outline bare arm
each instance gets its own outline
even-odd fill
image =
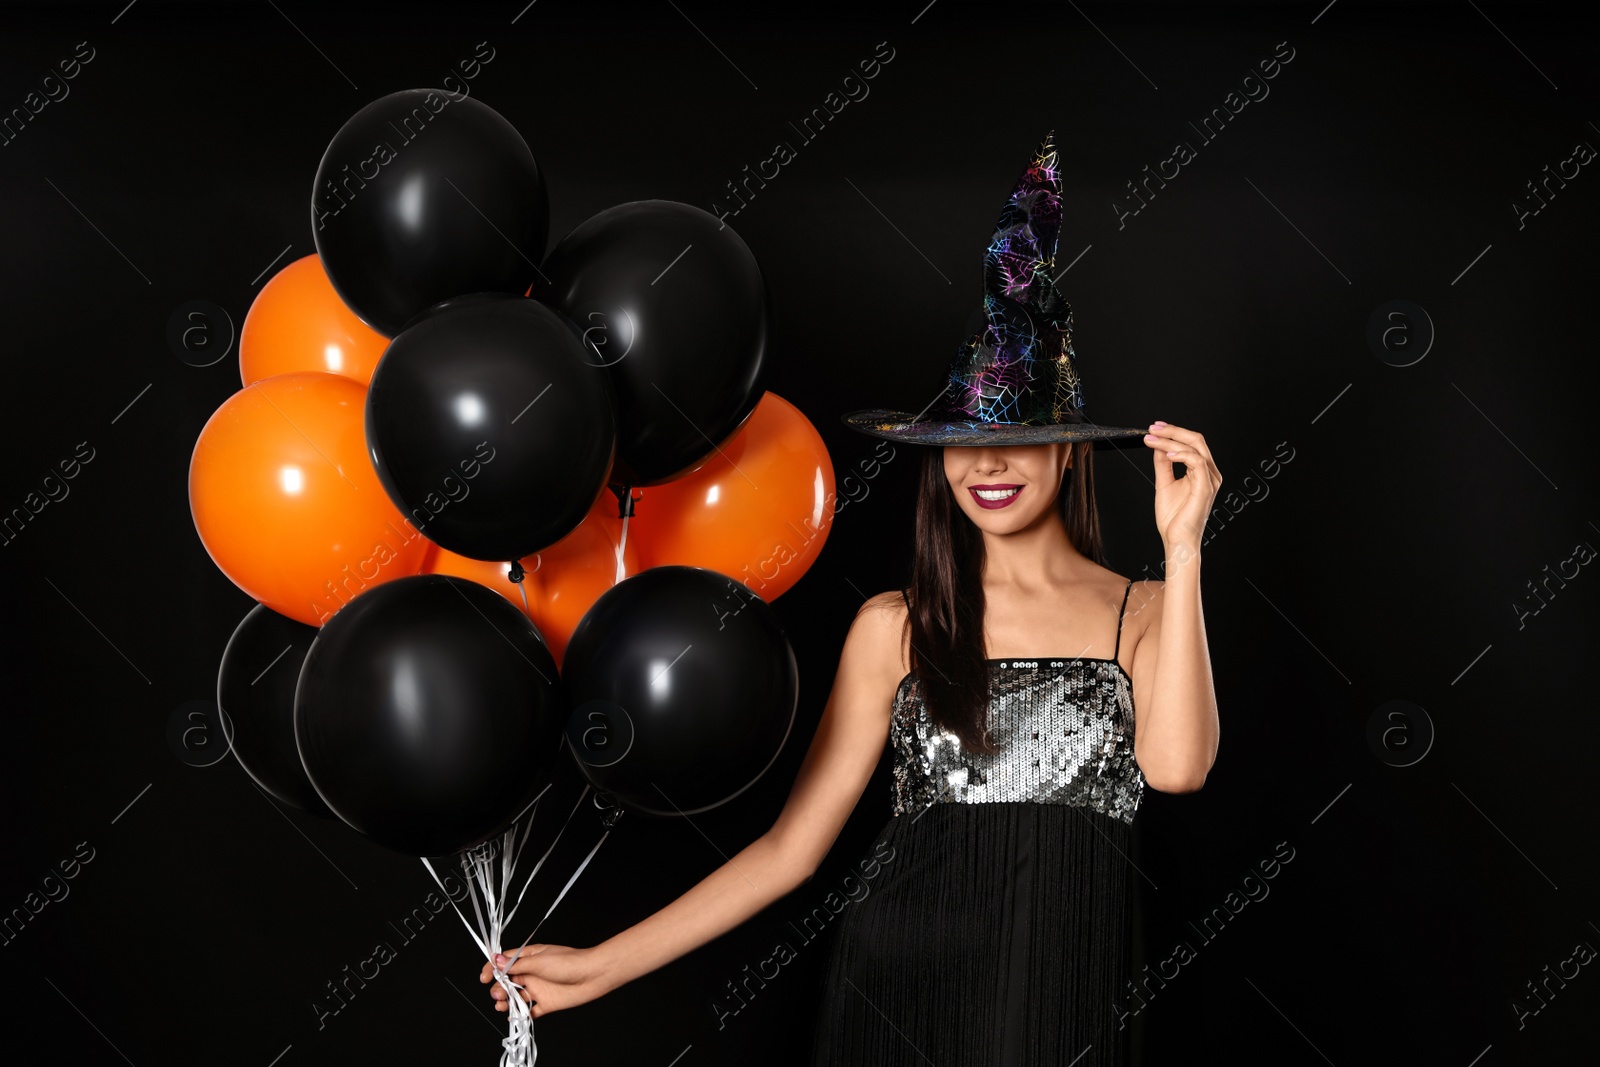
[[[655,970],[736,927],[811,878],[858,802],[886,743],[893,692],[899,680],[902,609],[897,613],[885,593],[864,604],[848,633],[830,698],[785,806],[772,828],[667,906],[594,948],[603,976],[602,993]]]
[[[1134,650],[1133,671],[1135,715],[1135,757],[1150,787],[1169,793],[1192,792],[1202,787],[1216,757],[1219,741],[1219,724],[1200,597],[1200,561],[1197,555],[1182,561],[1168,560],[1166,582],[1141,582],[1142,609],[1153,614]]]
[[[1204,523],[1222,478],[1201,433],[1161,422],[1145,440],[1152,450],[1156,474],[1156,517],[1166,554],[1165,581],[1151,584],[1153,596],[1140,607],[1150,609],[1152,617],[1134,649],[1135,757],[1149,786],[1164,792],[1188,792],[1200,789],[1215,760],[1219,739],[1219,723],[1200,597],[1200,547],[1204,539]],[[1175,478],[1174,463],[1182,463],[1187,470],[1183,478]]]

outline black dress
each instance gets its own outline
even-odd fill
[[[991,757],[974,756],[928,719],[914,671],[902,680],[894,700],[890,740],[893,751],[894,811],[871,850],[881,868],[862,899],[843,910],[825,966],[822,1005],[813,1036],[814,1067],[1109,1067],[1127,1062],[1130,827],[1146,784],[1134,759],[1131,681],[1115,654],[1109,659],[990,660],[989,725],[1002,751]],[[1118,651],[1127,589],[1116,627]]]

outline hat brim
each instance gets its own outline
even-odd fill
[[[1140,444],[1148,429],[1110,426],[1088,423],[1029,425],[967,421],[918,421],[915,413],[880,409],[866,409],[845,414],[840,417],[847,426],[862,433],[908,444],[969,446],[974,445],[1020,445],[1075,441],[1087,441],[1113,448],[1132,448],[1136,438]]]

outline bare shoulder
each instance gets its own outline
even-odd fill
[[[894,695],[900,680],[897,670],[905,608],[897,592],[874,595],[860,606],[846,636],[832,690],[788,800],[769,834],[777,844],[785,866],[799,881],[809,879],[827,854],[860,798],[885,749],[892,721]]]
[[[1164,600],[1165,580],[1140,580],[1132,582],[1129,588],[1124,616],[1124,638],[1136,651],[1138,643],[1145,635],[1159,628]]]
[[[887,611],[892,613],[897,612],[902,618],[906,613],[906,602],[900,590],[896,589],[882,592],[868,598],[858,611],[858,615],[870,611]]]
[[[1126,617],[1129,622],[1141,606],[1150,604],[1157,599],[1164,582],[1147,580],[1133,580],[1106,567],[1096,566],[1095,580],[1103,586],[1104,594],[1116,605],[1121,605],[1126,591]]]
[[[908,614],[906,602],[899,590],[889,590],[868,598],[859,608],[846,639],[843,656],[851,662],[853,672],[895,685],[908,669],[905,653],[905,626]]]

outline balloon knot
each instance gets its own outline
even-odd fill
[[[608,486],[617,498],[619,506],[618,518],[628,518],[634,515],[634,504],[642,497],[634,497],[631,492],[632,487],[625,483],[621,485],[612,485]]]
[[[601,821],[604,828],[608,830],[613,828],[623,815],[624,809],[617,800],[615,795],[606,791],[597,791],[593,799],[594,806],[603,812]]]

